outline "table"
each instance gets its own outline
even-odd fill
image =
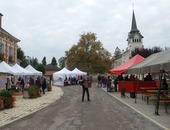
[[[142,93],[142,99],[143,101],[144,97],[148,97],[146,98],[148,99],[150,95],[150,93],[146,91],[151,90],[157,90],[159,88],[155,87],[142,87],[140,88],[142,92],[141,95]]]

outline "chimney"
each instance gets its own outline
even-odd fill
[[[2,28],[2,18],[3,14],[0,13],[0,28]]]

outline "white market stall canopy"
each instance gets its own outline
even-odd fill
[[[67,70],[69,69],[64,68],[63,69],[54,73],[53,74],[53,84],[55,85],[64,86],[64,82],[65,78],[70,76],[71,74],[72,76],[71,71]]]
[[[160,72],[161,69],[166,71],[170,71],[170,49],[167,50],[162,52],[161,52],[153,54],[146,58],[141,62],[135,65],[127,70],[127,73],[139,74],[140,73],[144,74],[145,73],[156,73]]]
[[[87,72],[84,72],[80,70],[77,68],[76,68],[72,71],[71,72],[72,74],[77,75],[87,75]]]
[[[65,68],[63,68],[63,69],[54,73],[53,74],[53,84],[55,85],[64,86],[64,81],[66,78],[67,76],[67,80],[70,76],[75,77],[73,76],[83,75],[87,75],[87,73],[80,70],[76,68],[72,71],[69,70]]]
[[[21,72],[18,71],[13,68],[6,63],[7,62],[2,61],[0,64],[0,72],[3,73],[7,73],[15,75],[21,75]]]
[[[34,74],[32,75],[42,75],[42,72],[38,71],[35,69],[30,65],[29,64],[26,68],[25,66],[25,69],[31,72],[32,73]]]
[[[32,75],[34,74],[30,71],[23,68],[19,65],[17,63],[13,66],[11,67],[18,71],[23,75]]]

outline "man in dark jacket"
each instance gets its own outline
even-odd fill
[[[46,84],[46,79],[44,77],[42,85],[42,90],[43,94],[45,94]]]
[[[91,87],[91,82],[89,78],[85,79],[85,77],[82,81],[83,94],[82,97],[82,102],[84,102],[84,97],[86,91],[87,94],[87,100],[90,101],[89,89],[87,88]]]

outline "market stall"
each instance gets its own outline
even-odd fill
[[[128,93],[133,92],[137,92],[135,91],[140,92],[142,91],[141,88],[153,87],[157,88],[158,86],[158,81],[119,81],[118,84],[118,91],[121,92],[123,86],[127,89],[124,91]]]

